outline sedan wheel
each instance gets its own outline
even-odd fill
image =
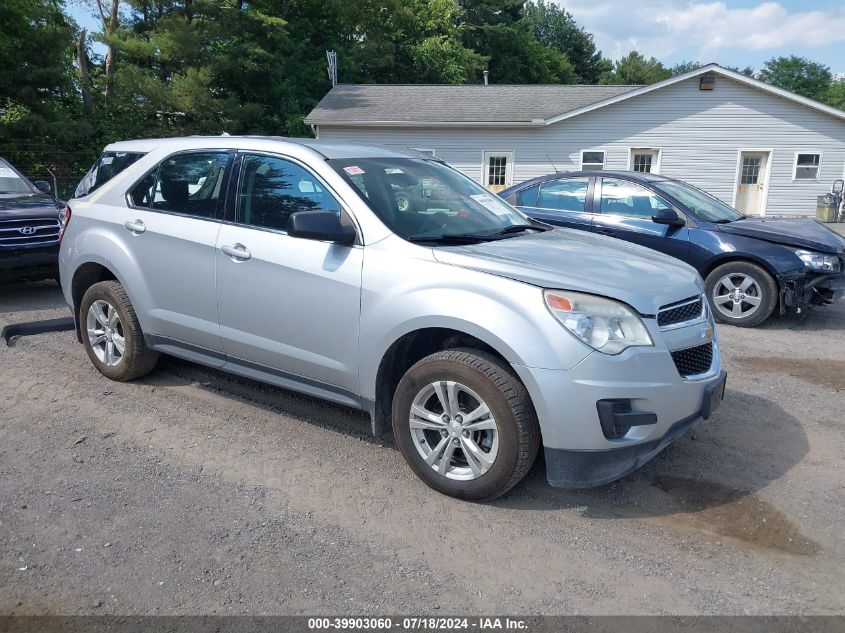
[[[760,324],[769,317],[777,305],[779,295],[778,286],[773,277],[759,265],[746,261],[731,261],[717,267],[706,276],[705,289],[714,317],[717,321],[743,327],[752,327]]]
[[[758,283],[749,275],[738,273],[725,275],[718,280],[712,291],[713,304],[719,312],[728,317],[736,319],[749,317],[757,311],[761,304],[761,289]]]

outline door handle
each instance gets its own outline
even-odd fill
[[[124,223],[124,228],[131,232],[134,235],[140,235],[146,231],[145,223],[137,219],[133,221],[128,221]]]
[[[249,260],[251,257],[251,253],[246,247],[239,243],[230,246],[226,245],[221,246],[221,251],[228,256],[234,261],[239,262]]]

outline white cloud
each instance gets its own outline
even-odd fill
[[[750,8],[729,8],[725,2],[702,2],[677,0],[556,0],[573,14],[577,21],[596,36],[597,43],[607,57],[618,58],[634,49],[664,59],[681,55],[704,62],[713,61],[721,50],[762,51],[795,47],[815,47],[845,41],[845,7],[791,13],[779,2],[763,2]]]

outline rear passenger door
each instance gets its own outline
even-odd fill
[[[658,209],[674,207],[655,192],[635,182],[619,178],[602,177],[597,179],[594,205],[598,212],[594,215],[593,231],[642,245],[663,252],[683,260],[687,259],[689,251],[689,229],[685,226],[671,226],[655,223],[652,219]],[[677,210],[679,216],[683,218],[685,214]]]
[[[155,344],[194,348],[200,353],[210,352],[223,363],[218,321],[214,263],[215,247],[221,223],[224,188],[232,154],[225,150],[187,151],[168,157],[131,189],[127,197],[128,206],[112,208],[117,248],[134,261],[141,277],[129,286],[133,294],[132,299],[146,334],[158,338]]]
[[[516,202],[517,206],[530,216],[553,225],[591,231],[592,219],[590,204],[593,179],[586,177],[575,177],[546,181],[517,193]]]
[[[358,393],[357,359],[363,248],[358,245],[346,245],[289,237],[286,231],[289,216],[294,212],[315,210],[336,212],[344,223],[351,221],[338,199],[325,184],[304,165],[288,157],[244,152],[239,155],[237,194],[233,200],[233,216],[222,227],[217,244],[215,263],[217,274],[220,329],[230,370],[268,380],[255,372],[271,373],[278,385],[294,380],[297,389],[303,389],[303,383],[312,386],[311,392],[343,401],[337,394]]]

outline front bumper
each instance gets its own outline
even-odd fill
[[[570,488],[586,488],[604,485],[620,478],[645,464],[699,421],[708,419],[715,408],[723,400],[727,374],[722,370],[717,381],[711,383],[704,391],[699,409],[693,414],[673,423],[662,437],[643,443],[605,450],[573,450],[544,448],[548,480],[551,486]]]
[[[0,249],[0,281],[20,280],[27,279],[33,280],[55,277],[58,273],[58,257],[59,245],[54,245],[32,249]]]
[[[780,314],[784,314],[789,309],[801,311],[808,305],[821,305],[830,304],[837,296],[841,296],[845,290],[845,273],[818,273],[802,271],[786,273],[777,276],[780,288]]]

